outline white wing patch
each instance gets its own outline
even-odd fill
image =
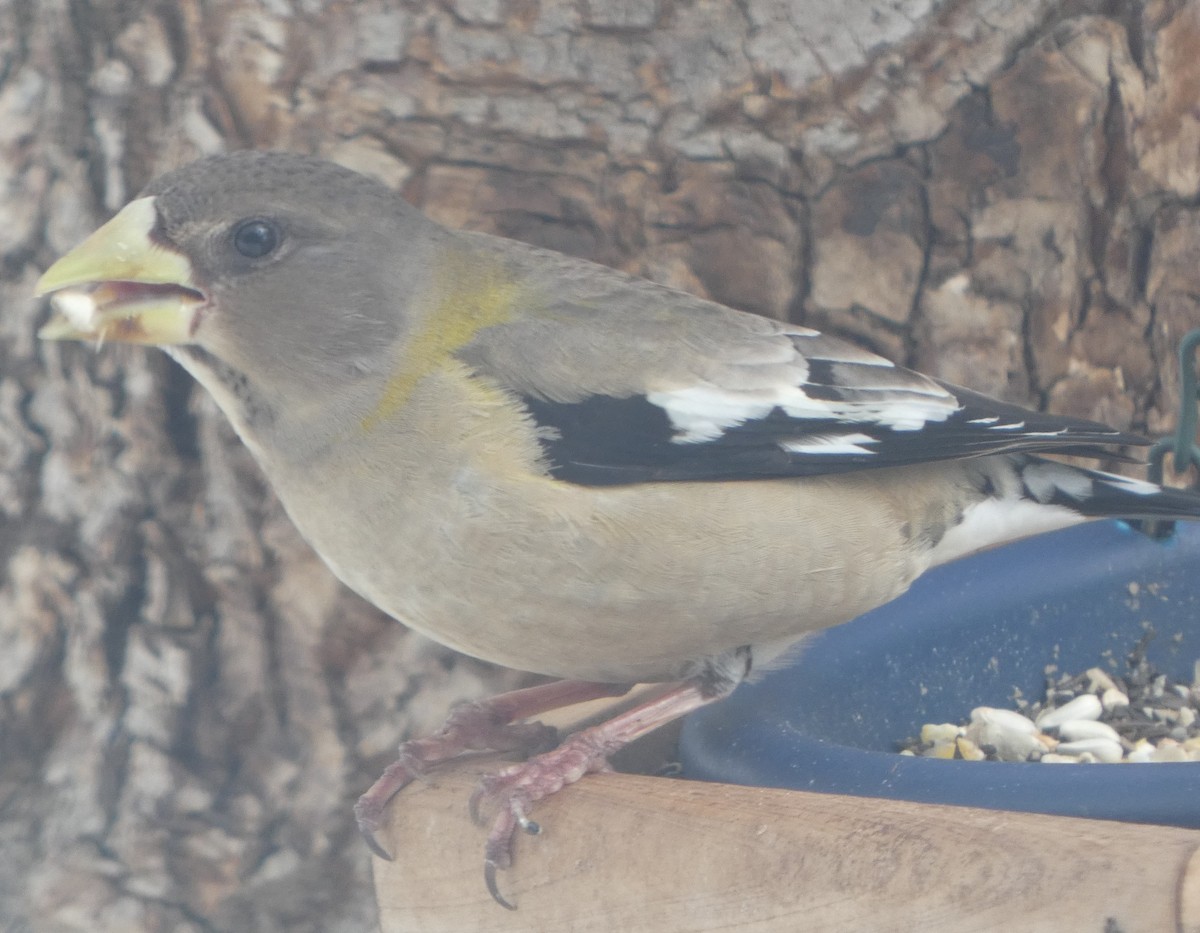
[[[837,421],[853,424],[873,425],[897,431],[919,431],[931,422],[946,421],[958,408],[949,394],[918,399],[913,393],[896,393],[890,399],[885,391],[878,400],[865,401],[816,398],[808,395],[800,385],[781,386],[774,390],[734,391],[711,385],[695,385],[689,387],[648,392],[645,399],[664,410],[677,433],[672,439],[676,443],[698,443],[714,440],[730,429],[766,417],[776,407],[789,417],[800,420]]]
[[[878,439],[859,433],[842,435],[813,436],[802,441],[783,442],[780,446],[787,451],[800,454],[831,455],[847,455],[874,454],[878,452],[863,445],[878,445]]]
[[[712,386],[695,386],[681,389],[650,392],[646,397],[649,402],[665,411],[676,433],[671,440],[676,443],[699,443],[713,440],[719,437],[728,429],[752,420],[764,418],[777,404],[774,399],[763,398],[761,392],[735,392]]]
[[[775,410],[795,420],[798,437],[805,435],[805,422],[836,422],[901,431],[919,431],[933,422],[943,422],[961,409],[955,397],[936,383],[898,369],[890,361],[858,350],[845,355],[853,359],[807,358],[792,346],[789,361],[774,360],[775,366],[744,365],[741,359],[729,365],[729,371],[689,385],[663,388],[648,392],[645,399],[665,412],[676,433],[671,441],[681,444],[711,442],[733,428],[767,417]],[[835,372],[839,378],[813,381],[810,377],[817,367]],[[823,435],[815,441],[822,452],[835,452],[828,444],[833,435]],[[806,453],[802,445],[786,449]],[[858,433],[854,437],[872,440]]]

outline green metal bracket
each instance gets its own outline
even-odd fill
[[[1164,462],[1166,453],[1172,453],[1172,471],[1177,476],[1182,474],[1190,467],[1200,468],[1200,449],[1195,442],[1198,419],[1198,381],[1196,369],[1196,352],[1200,345],[1200,329],[1193,329],[1180,342],[1179,357],[1181,384],[1177,426],[1174,434],[1163,438],[1153,445],[1149,453],[1148,476],[1152,482],[1161,483],[1164,476]]]

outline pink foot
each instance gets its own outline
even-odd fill
[[[556,748],[483,778],[471,801],[471,813],[479,822],[481,808],[496,812],[485,846],[484,875],[488,891],[499,904],[509,909],[516,909],[498,890],[497,871],[510,867],[513,861],[514,843],[518,828],[535,835],[541,827],[527,815],[534,804],[591,773],[611,770],[607,757],[636,739],[685,714],[727,695],[738,682],[732,678],[714,679],[697,677],[679,684],[660,695],[623,712],[600,724],[571,735]]]
[[[749,654],[739,651],[731,655],[734,673],[714,664],[702,675],[692,678],[597,725],[570,736],[556,748],[483,778],[471,801],[471,812],[478,821],[481,806],[496,812],[485,846],[485,882],[492,897],[506,909],[516,908],[498,892],[497,871],[511,866],[516,830],[537,834],[541,827],[527,815],[534,804],[591,773],[610,770],[608,756],[638,738],[698,708],[728,695],[749,669]],[[390,860],[391,856],[375,839],[386,806],[392,797],[418,776],[467,751],[519,751],[527,754],[546,747],[556,736],[555,730],[539,723],[521,721],[541,713],[593,699],[624,695],[630,687],[575,681],[561,681],[514,692],[456,709],[441,730],[430,737],[405,742],[396,760],[357,802],[355,812],[361,832],[374,853]]]
[[[547,711],[601,697],[622,695],[629,687],[577,681],[558,681],[504,694],[485,701],[465,704],[452,711],[441,729],[436,734],[402,743],[396,759],[358,800],[354,810],[359,829],[371,851],[388,861],[392,857],[376,838],[386,806],[395,795],[415,779],[469,751],[515,752],[526,755],[553,747],[558,738],[556,729],[537,722],[520,721]]]
[[[497,812],[485,843],[485,882],[492,897],[505,908],[516,909],[498,890],[496,872],[511,867],[516,830],[520,829],[533,836],[541,832],[540,824],[528,818],[528,812],[535,803],[578,781],[586,774],[611,770],[607,757],[608,751],[591,729],[570,737],[558,747],[520,764],[514,765],[494,774],[484,776],[470,802],[472,817],[482,823],[481,808]]]
[[[397,758],[356,802],[354,810],[359,829],[372,853],[390,861],[392,857],[375,837],[387,805],[394,796],[415,779],[424,775],[441,764],[469,751],[500,751],[527,754],[553,747],[558,738],[557,730],[538,722],[500,723],[495,721],[492,709],[485,703],[471,703],[457,708],[451,713],[442,729],[431,736],[405,742],[400,747]]]

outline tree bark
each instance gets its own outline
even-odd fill
[[[521,676],[456,656],[413,635],[342,589],[301,541],[212,403],[159,353],[135,348],[38,344],[33,335],[46,310],[29,297],[38,273],[162,171],[210,151],[266,146],[318,153],[384,179],[440,221],[528,240],[625,269],[748,310],[840,332],[924,371],[1011,399],[1159,434],[1174,424],[1178,378],[1172,357],[1200,294],[1200,5],[1179,0],[1052,2],[1048,0],[792,0],[463,0],[339,3],[232,0],[0,0],[0,841],[0,928],[55,931],[362,931],[375,927],[367,854],[354,833],[349,807],[405,736],[435,727],[451,702],[518,685]]]

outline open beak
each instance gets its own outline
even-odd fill
[[[191,342],[207,298],[194,282],[192,264],[183,254],[154,242],[152,235],[157,219],[154,197],[136,199],[74,249],[62,257],[45,272],[35,286],[35,297],[50,295],[54,314],[37,335],[43,339],[112,341],[158,345],[173,345]]]

